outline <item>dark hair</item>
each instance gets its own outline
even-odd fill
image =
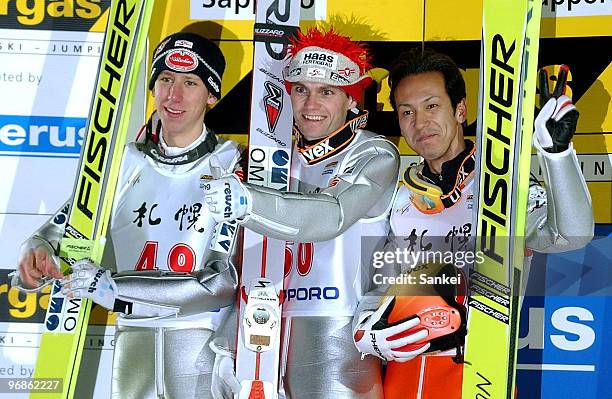
[[[392,64],[389,79],[391,91],[390,100],[394,110],[396,109],[394,94],[400,81],[409,76],[429,72],[439,72],[443,75],[446,91],[450,98],[453,109],[456,110],[457,105],[462,99],[466,97],[465,83],[459,69],[454,61],[446,55],[427,48],[422,50],[420,47],[403,52]]]

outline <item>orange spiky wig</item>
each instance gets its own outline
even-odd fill
[[[285,75],[286,88],[290,92],[292,83],[300,81],[308,81],[338,86],[358,102],[361,98],[364,90],[373,80],[365,73],[370,67],[371,58],[365,44],[353,41],[349,37],[338,34],[332,27],[326,32],[315,28],[309,28],[305,35],[299,31],[296,37],[292,39],[288,52],[290,59]]]

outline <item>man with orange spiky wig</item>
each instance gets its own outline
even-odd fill
[[[380,360],[370,357],[360,362],[360,355],[353,343],[351,322],[358,304],[371,280],[369,262],[375,249],[381,247],[388,230],[388,213],[397,180],[399,157],[396,147],[384,138],[364,129],[368,113],[355,108],[364,89],[372,80],[365,71],[369,68],[369,56],[366,47],[334,32],[311,29],[305,34],[299,34],[290,47],[289,62],[284,74],[286,88],[290,94],[293,111],[296,139],[291,165],[289,193],[242,183],[231,175],[217,180],[207,193],[205,201],[217,221],[237,219],[242,225],[264,235],[287,241],[285,280],[286,293],[283,308],[283,376],[284,392],[288,398],[382,398]],[[226,377],[227,386],[238,386]],[[362,240],[366,236],[381,239]],[[232,195],[226,197],[228,187]],[[218,372],[226,376],[232,373]]]

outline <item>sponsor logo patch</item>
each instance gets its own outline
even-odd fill
[[[176,40],[174,44],[175,47],[185,47],[190,49],[193,47],[193,43],[187,40]]]
[[[274,132],[278,122],[281,113],[283,108],[283,90],[277,85],[267,80],[264,84],[267,94],[264,98],[265,109],[266,117],[268,125],[270,132]]]
[[[301,75],[301,68],[293,68],[295,69],[291,69],[288,74],[289,77],[292,77]]]
[[[198,60],[196,54],[189,50],[176,50],[168,53],[165,60],[166,65],[171,69],[180,72],[190,72],[196,69],[198,65]]]
[[[308,68],[306,74],[308,78],[324,78],[325,76],[325,70],[321,68]]]
[[[337,62],[338,56],[333,54],[317,51],[305,51],[302,56],[302,65],[309,65],[320,66],[325,67],[331,69],[336,69]]]
[[[153,56],[153,59],[157,58],[157,57],[163,50],[167,44],[170,40],[170,38],[168,38],[159,45]]]
[[[161,154],[155,149],[154,148],[150,150],[150,155],[151,153],[152,157],[159,161],[162,161],[166,163],[175,164],[180,162],[184,162],[188,160],[188,156],[186,155],[179,156],[171,158],[168,158]]]
[[[302,155],[308,160],[311,161],[317,158],[319,158],[329,153],[334,151],[334,148],[330,144],[328,139],[304,151],[301,151]]]
[[[338,74],[339,74],[348,78],[349,77],[357,71],[353,68],[346,67],[337,70]]]
[[[332,71],[330,74],[330,79],[335,82],[347,84],[351,82],[346,78],[337,73]]]
[[[207,80],[210,85],[218,92],[220,91],[218,85],[210,75]]]

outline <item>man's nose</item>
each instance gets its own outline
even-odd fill
[[[304,103],[304,106],[307,108],[312,108],[317,106],[318,102],[318,98],[316,93],[313,93],[311,92],[307,94],[306,99]]]
[[[169,92],[168,99],[173,101],[174,102],[180,102],[182,99],[182,87],[178,82],[174,82],[170,88]]]
[[[415,111],[415,126],[418,130],[426,126],[428,122],[428,117],[426,113],[421,111]]]

